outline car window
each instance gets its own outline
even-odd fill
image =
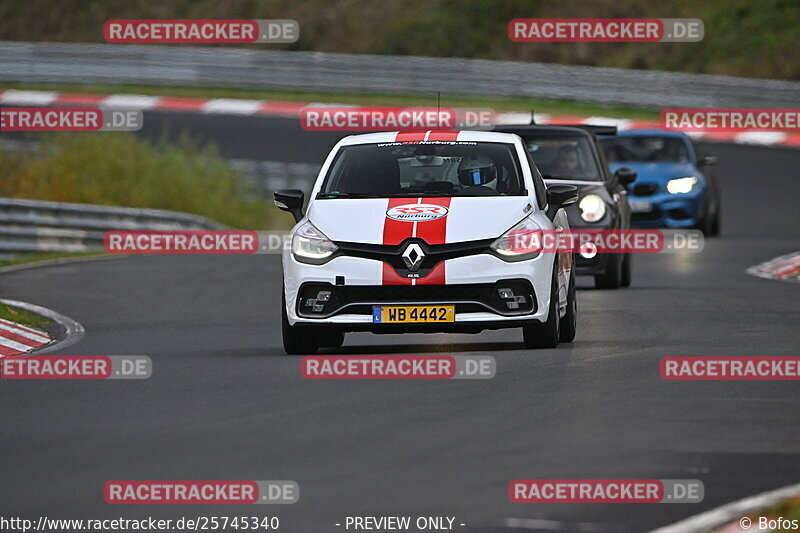
[[[677,162],[684,163],[690,161],[689,154],[683,139],[670,136],[631,136],[629,137],[614,137],[601,140],[601,144],[609,162],[668,162],[673,163]]]
[[[591,144],[587,138],[582,136],[556,136],[549,134],[545,137],[530,137],[526,139],[527,149],[545,179],[564,179],[598,181],[602,181],[604,177],[597,164]]]
[[[537,203],[539,209],[544,209],[547,207],[548,203],[546,192],[546,185],[536,165],[529,152],[526,150],[526,156],[532,173],[535,193],[536,193]]]
[[[394,197],[427,195],[444,196],[513,196],[526,194],[524,183],[513,144],[480,142],[447,142],[389,143],[346,146],[339,151],[319,193],[319,198],[346,197]]]

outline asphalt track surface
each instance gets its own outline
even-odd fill
[[[800,399],[797,382],[662,382],[657,361],[664,356],[797,356],[800,343],[800,286],[746,276],[746,267],[799,248],[800,151],[711,144],[703,148],[721,158],[718,170],[723,191],[723,237],[708,241],[702,254],[636,256],[633,287],[617,291],[594,291],[586,280],[578,293],[579,318],[576,342],[551,350],[525,351],[519,330],[460,335],[382,336],[350,333],[340,354],[483,354],[497,358],[497,376],[491,380],[419,381],[311,381],[300,378],[299,359],[282,354],[279,323],[280,262],[277,256],[156,256],[112,259],[23,270],[0,276],[0,294],[57,310],[83,323],[85,338],[64,355],[150,355],[155,371],[149,380],[1,382],[2,428],[0,435],[0,516],[81,518],[278,515],[286,532],[333,532],[347,515],[449,515],[467,524],[465,531],[502,531],[505,518],[559,520],[563,531],[646,531],[733,500],[800,481]],[[145,136],[157,137],[164,126],[219,141],[225,156],[319,162],[337,135],[304,133],[291,119],[240,118],[148,113]],[[102,486],[111,479],[292,479],[300,484],[300,503],[288,506],[114,506],[103,503]],[[702,479],[707,496],[701,504],[511,504],[506,496],[508,481],[519,478],[613,478]]]

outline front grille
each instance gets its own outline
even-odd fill
[[[662,218],[662,213],[660,209],[654,206],[652,211],[648,212],[636,213],[631,213],[631,222],[640,221],[654,221],[658,220]]]
[[[308,282],[300,287],[297,305],[297,312],[299,316],[310,318],[324,318],[343,313],[372,315],[372,305],[409,304],[455,304],[457,312],[470,312],[489,311],[505,316],[513,316],[529,314],[536,311],[536,300],[533,288],[529,281],[522,279],[511,279],[489,284],[428,285],[336,286],[326,283]],[[498,289],[511,289],[514,296],[524,298],[524,302],[507,297],[502,299]],[[330,292],[325,295],[325,301],[317,301],[317,295]],[[517,309],[511,309],[507,303],[513,301],[517,304]]]
[[[410,272],[402,258],[403,253],[411,242],[416,243],[423,249],[424,257],[418,269],[414,271],[415,277],[425,278],[432,271],[435,266],[446,260],[485,253],[489,253],[489,247],[494,239],[448,244],[431,245],[420,239],[410,238],[397,245],[385,245],[339,242],[334,243],[339,247],[339,252],[343,255],[377,260],[389,264],[402,277],[409,277]]]
[[[633,195],[638,196],[648,196],[652,195],[656,193],[658,189],[658,185],[654,183],[647,184],[642,184],[634,185],[632,189]]]
[[[675,208],[667,210],[667,214],[671,219],[678,220],[686,220],[692,218],[692,214],[682,209]]]

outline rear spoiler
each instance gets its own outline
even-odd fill
[[[563,126],[567,127],[580,128],[588,131],[596,135],[602,135],[613,136],[617,135],[618,130],[617,126],[609,125],[600,125],[578,124],[558,124],[558,126]]]

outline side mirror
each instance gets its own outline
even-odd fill
[[[637,177],[637,173],[631,169],[626,167],[623,167],[616,170],[615,175],[622,186],[626,187],[633,182],[634,182]]]
[[[546,214],[550,220],[553,220],[558,210],[563,207],[569,206],[577,202],[579,195],[577,187],[572,185],[556,185],[548,185],[547,192],[548,208]]]
[[[698,166],[712,166],[717,164],[719,159],[715,156],[705,156],[700,158],[698,162]]]
[[[302,208],[304,201],[304,194],[301,190],[295,189],[282,189],[274,192],[274,204],[280,209],[291,213],[294,217],[296,222],[298,222],[303,218]]]

